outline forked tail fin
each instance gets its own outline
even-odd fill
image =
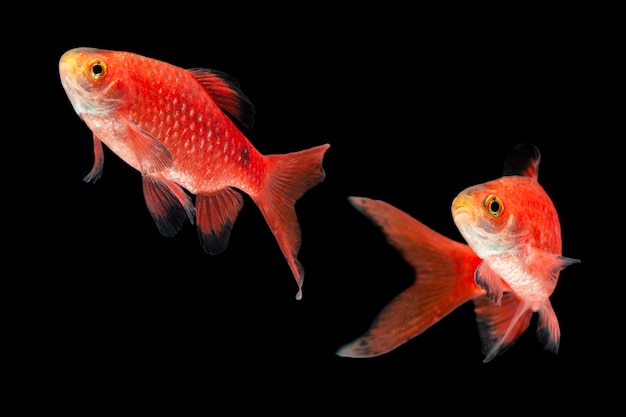
[[[307,191],[325,179],[325,172],[322,165],[323,157],[330,144],[326,144],[301,151],[284,154],[267,155],[269,171],[266,186],[263,192],[255,197],[255,201],[278,242],[280,248],[288,263],[298,285],[296,299],[301,300],[304,270],[297,258],[301,244],[301,231],[295,210],[295,202]]]
[[[350,203],[382,230],[388,243],[401,253],[403,257],[415,270],[416,278],[412,285],[394,298],[377,316],[365,334],[340,348],[335,354],[346,357],[361,358],[378,356],[388,352],[420,334],[467,301],[485,294],[483,290],[474,283],[474,271],[481,260],[468,246],[450,239],[431,229],[402,211],[382,201],[359,197],[349,197]]]

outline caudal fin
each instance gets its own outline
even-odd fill
[[[297,258],[301,244],[301,231],[295,210],[295,202],[307,191],[325,179],[325,172],[322,165],[323,157],[330,144],[325,144],[310,149],[286,154],[267,155],[269,169],[268,178],[264,192],[257,196],[253,197],[278,242],[280,248],[286,259],[298,285],[296,299],[301,300],[304,270]]]
[[[452,240],[431,229],[402,211],[382,201],[359,197],[349,197],[350,203],[382,230],[388,243],[401,253],[402,257],[415,269],[416,279],[412,285],[394,298],[377,316],[365,334],[340,348],[335,354],[345,357],[361,358],[378,356],[388,352],[420,334],[465,302],[485,293],[474,281],[474,271],[481,260],[467,245]]]

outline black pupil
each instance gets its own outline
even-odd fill
[[[492,212],[497,212],[499,209],[499,205],[497,201],[495,200],[494,199],[491,203],[490,208]]]
[[[92,69],[94,74],[98,75],[102,73],[103,69],[101,65],[99,64],[95,64]]]

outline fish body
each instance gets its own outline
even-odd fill
[[[512,149],[505,159],[503,177],[466,188],[453,199],[451,210],[453,219],[466,243],[456,242],[431,229],[402,211],[384,202],[360,197],[350,197],[351,203],[381,229],[387,240],[416,271],[415,282],[384,307],[365,334],[340,348],[336,354],[347,357],[372,357],[388,352],[420,334],[466,301],[473,301],[485,362],[506,351],[528,328],[532,314],[538,312],[538,338],[546,350],[557,353],[560,341],[559,325],[549,299],[556,287],[560,271],[579,260],[562,256],[561,230],[557,212],[550,198],[538,182],[539,151],[533,144],[520,144]]]
[[[155,59],[129,52],[76,47],[64,53],[59,62],[59,72],[62,85],[75,111],[93,133],[95,164],[84,180],[93,183],[102,175],[104,157],[103,144],[142,175],[144,197],[149,210],[162,236],[174,236],[187,220],[196,224],[202,248],[209,254],[218,254],[227,247],[233,225],[243,204],[242,191],[250,196],[262,213],[277,241],[298,285],[297,299],[301,299],[304,270],[297,257],[301,244],[301,232],[294,205],[304,193],[325,179],[322,161],[329,144],[291,153],[266,155],[260,153],[245,136],[235,122],[248,129],[253,126],[255,109],[234,78],[218,71],[200,68],[186,69]]]

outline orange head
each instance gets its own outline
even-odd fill
[[[59,62],[59,72],[62,85],[74,109],[78,115],[89,114],[101,114],[121,106],[129,101],[129,86],[131,82],[124,68],[124,54],[118,52],[89,48],[75,48],[64,53]]]
[[[463,237],[478,256],[484,259],[489,256],[519,249],[523,246],[531,246],[547,252],[557,254],[561,254],[561,244],[560,225],[556,211],[551,200],[535,179],[527,176],[506,176],[493,181],[469,187],[458,194],[452,204],[452,213],[454,221]]]

